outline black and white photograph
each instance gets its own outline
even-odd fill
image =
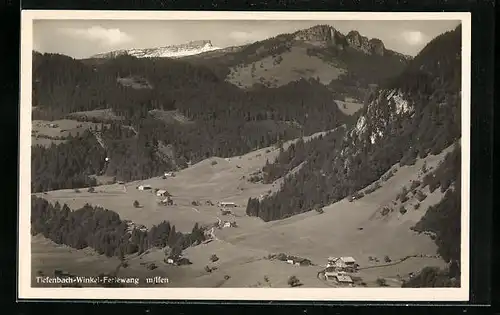
[[[470,17],[468,13],[438,13],[190,12],[22,11],[19,269],[20,295],[30,298],[288,300],[468,300],[469,264],[470,52]]]

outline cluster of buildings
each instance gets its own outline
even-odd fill
[[[289,264],[297,266],[309,266],[311,265],[311,261],[309,259],[298,257],[288,256],[286,262]]]
[[[352,284],[353,282],[352,278],[347,273],[352,273],[357,271],[359,266],[356,262],[354,258],[349,256],[350,257],[329,257],[327,265],[324,273],[327,280],[335,280],[339,283],[346,284]]]
[[[218,202],[217,206],[224,208],[231,208],[238,207],[236,206],[238,205],[233,202]]]
[[[219,228],[224,228],[237,227],[237,225],[235,221],[221,221],[219,224]]]
[[[161,189],[155,189],[154,191],[157,197],[166,197],[171,196],[167,190]],[[136,187],[138,190],[145,191],[150,191],[153,189],[152,186],[147,184],[143,184]]]

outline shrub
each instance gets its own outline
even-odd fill
[[[256,183],[262,180],[262,177],[258,175],[252,175],[248,180],[249,182]]]
[[[420,203],[418,203],[414,205],[414,209],[416,210],[420,208]]]
[[[429,184],[429,191],[432,193],[438,188],[440,184],[439,181],[433,181],[433,182]]]
[[[219,260],[219,258],[214,254],[212,254],[210,258],[210,259],[211,262],[215,262]]]
[[[386,287],[387,285],[386,280],[383,278],[377,278],[376,282],[377,284],[378,285],[382,287]]]
[[[157,268],[157,267],[154,263],[150,263],[147,267],[148,270],[153,270]]]
[[[265,277],[264,275],[264,280],[265,282],[269,282],[269,279],[267,275]]]
[[[213,271],[212,270],[209,266],[205,266],[204,270],[209,273]]]
[[[80,193],[80,190],[78,189],[74,189],[75,194],[76,193]]]
[[[288,285],[291,287],[295,287],[300,286],[302,285],[299,280],[296,276],[291,276],[288,280]]]
[[[384,258],[384,260],[386,263],[390,263],[392,261],[388,255],[387,254]]]
[[[381,186],[380,181],[379,183],[378,181],[374,183],[372,187],[366,189],[364,192],[365,195],[369,194],[380,188],[381,188]]]
[[[218,164],[218,162],[216,161],[212,161],[211,164],[213,166]]]
[[[391,209],[387,207],[384,207],[381,212],[382,216],[385,216],[391,212]]]
[[[409,199],[410,198],[406,195],[405,195],[401,197],[401,203],[404,203],[408,201]]]
[[[87,191],[87,192],[92,193],[96,192],[95,191],[94,187],[89,187]]]
[[[421,191],[419,189],[416,193],[416,197],[419,202],[421,202],[426,199],[427,195]]]
[[[139,202],[136,200],[133,202],[133,206],[136,208],[139,208],[140,206]]]
[[[230,278],[230,276],[229,275],[225,275],[224,278],[225,280],[229,280]]]
[[[181,258],[176,261],[177,265],[181,266],[182,265],[191,265],[192,263],[189,259],[185,258]]]
[[[424,175],[428,170],[427,167],[427,163],[424,161],[423,165],[421,170]]]
[[[280,260],[281,261],[286,261],[287,259],[287,255],[283,253],[279,253],[276,257],[276,259]]]
[[[416,188],[420,186],[421,182],[418,180],[414,180],[416,181],[412,181],[410,188],[410,190],[414,190]]]
[[[351,196],[355,199],[359,199],[363,197],[364,197],[365,194],[363,192],[359,192],[354,194]]]
[[[320,207],[318,207],[314,210],[320,214],[324,213],[324,210]]]
[[[407,211],[407,209],[403,206],[401,206],[399,210],[399,211],[403,216]]]

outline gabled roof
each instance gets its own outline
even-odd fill
[[[349,256],[350,257],[342,257],[340,258],[343,262],[348,263],[354,263],[355,261],[355,259],[354,258]]]
[[[352,283],[353,281],[351,277],[346,275],[337,275],[337,280],[340,282],[345,282]]]

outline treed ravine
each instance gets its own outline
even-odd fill
[[[432,234],[440,256],[451,266],[444,270],[428,268],[404,286],[459,286],[460,245],[461,121],[461,27],[438,36],[427,44],[417,56],[410,58],[385,48],[381,40],[369,40],[355,31],[344,35],[329,26],[320,25],[294,34],[286,34],[233,49],[209,51],[180,58],[138,58],[124,54],[106,54],[94,59],[78,60],[62,55],[33,52],[33,121],[69,121],[90,127],[77,126],[76,132],[33,136],[54,142],[50,145],[33,145],[31,190],[35,193],[64,189],[81,189],[99,185],[100,176],[126,182],[160,176],[167,171],[178,171],[211,157],[231,158],[274,145],[280,149],[275,159],[268,160],[253,180],[268,184],[280,180],[280,185],[273,193],[249,197],[245,214],[267,222],[280,220],[321,208],[347,198],[360,199],[367,192],[364,188],[378,181],[395,165],[410,166],[417,160],[453,147],[439,166],[426,175],[421,185],[433,191],[439,188],[444,195],[412,229],[416,232]],[[32,234],[41,233],[55,242],[78,248],[91,247],[108,256],[121,256],[146,250],[152,246],[171,247],[175,255],[206,240],[202,227],[196,224],[190,233],[176,232],[175,222],[160,222],[147,232],[137,231],[126,239],[127,224],[115,213],[90,204],[73,212],[66,205],[52,205],[41,199],[33,199]],[[331,131],[308,141],[300,140],[283,148],[284,142],[322,131]],[[361,104],[361,109],[352,113],[344,110],[349,102]]]

